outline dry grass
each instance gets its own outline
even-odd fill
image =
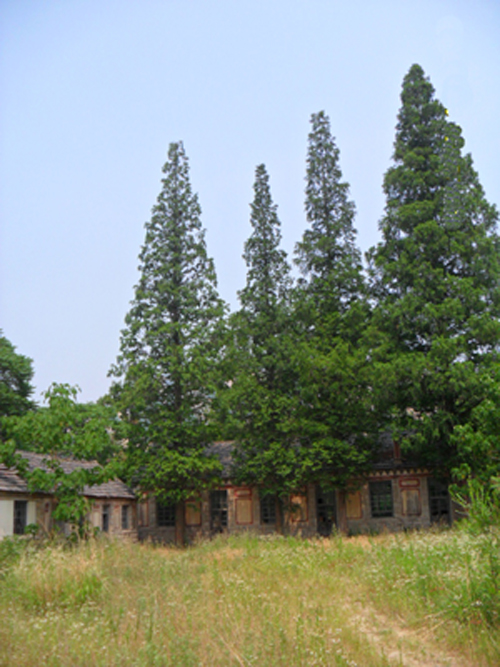
[[[373,667],[388,665],[496,665],[500,663],[498,624],[488,624],[480,614],[462,618],[449,601],[452,589],[470,565],[475,548],[458,534],[429,535],[301,541],[297,539],[241,537],[216,540],[183,550],[101,541],[85,543],[72,548],[57,545],[12,556],[0,573],[0,665],[22,666],[196,666],[355,665]],[[442,581],[442,591],[432,592],[436,581]]]

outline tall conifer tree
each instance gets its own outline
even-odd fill
[[[296,246],[296,261],[304,276],[295,295],[296,320],[303,325],[297,354],[301,371],[299,420],[298,429],[308,452],[305,462],[311,477],[323,481],[324,485],[343,484],[369,461],[371,446],[367,434],[372,433],[368,370],[365,353],[361,344],[369,313],[364,294],[364,283],[360,252],[356,244],[356,232],[354,227],[355,205],[349,198],[349,185],[343,181],[339,161],[339,151],[331,134],[329,117],[323,111],[312,115],[307,158],[305,210],[310,227],[304,232],[302,241]]]
[[[144,490],[153,492],[163,501],[181,501],[210,482],[219,467],[205,455],[205,449],[212,436],[208,417],[219,353],[218,331],[225,308],[217,292],[214,264],[207,254],[197,195],[192,192],[189,177],[188,161],[181,142],[170,144],[167,161],[163,168],[162,190],[153,209],[150,222],[146,223],[146,238],[139,257],[141,275],[121,339],[120,355],[111,373],[119,379],[113,390],[129,428],[129,464],[134,477]]]
[[[428,462],[448,470],[459,463],[451,439],[454,427],[467,421],[473,408],[481,402],[484,394],[481,373],[496,354],[500,340],[499,243],[496,231],[497,211],[486,200],[470,155],[462,155],[463,140],[458,126],[448,120],[448,110],[434,97],[434,88],[419,65],[413,65],[404,79],[396,132],[394,163],[385,174],[386,210],[380,224],[383,239],[370,253],[373,294],[377,301],[376,326],[383,336],[377,355],[387,361],[384,385],[390,389],[387,399],[394,406],[399,435]]]
[[[294,448],[292,343],[290,335],[290,317],[289,300],[291,284],[290,271],[285,252],[280,248],[281,234],[276,205],[272,201],[268,173],[262,163],[256,169],[251,216],[252,233],[245,245],[244,258],[247,265],[247,279],[245,287],[239,294],[242,309],[232,318],[232,328],[234,336],[232,384],[227,394],[233,426],[233,434],[239,445],[239,476],[246,481],[259,485],[267,491],[283,496],[296,486],[297,462]]]

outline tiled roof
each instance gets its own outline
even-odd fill
[[[373,469],[377,471],[380,470],[412,469],[422,467],[423,463],[419,460],[417,456],[399,452],[399,458],[395,457],[395,443],[390,431],[386,431],[379,434],[378,441],[379,446],[376,458],[373,464]],[[410,435],[411,432],[406,431],[401,435],[405,436]]]
[[[372,465],[373,471],[388,470],[397,470],[422,467],[421,463],[417,458],[405,455],[397,460],[394,455],[394,442],[390,432],[382,432],[379,437],[379,448],[375,460]],[[234,462],[233,454],[238,445],[235,441],[223,441],[212,443],[206,450],[207,454],[212,455],[219,459],[223,468],[222,473],[222,477],[227,479],[232,477]]]
[[[84,495],[90,497],[117,498],[127,498],[131,499],[136,498],[134,494],[124,483],[117,479],[115,479],[103,484],[90,487],[84,486]],[[29,493],[26,481],[17,474],[15,470],[7,468],[4,464],[0,464],[0,491],[18,493]],[[59,457],[58,461],[65,473],[70,473],[79,469],[92,469],[100,466],[96,461],[82,461],[66,457]],[[45,455],[33,452],[19,452],[28,463],[29,470],[39,469],[49,470],[46,462],[49,457]]]

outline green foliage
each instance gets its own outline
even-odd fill
[[[302,286],[310,297],[312,325],[318,319],[324,323],[327,315],[336,321],[335,315],[346,311],[353,301],[357,300],[363,291],[361,256],[355,242],[356,233],[353,224],[355,213],[355,204],[348,199],[349,185],[341,181],[342,175],[339,164],[339,151],[331,134],[329,117],[322,111],[311,116],[312,127],[309,137],[307,164],[305,209],[310,228],[305,231],[302,240],[296,247],[296,261],[306,279]]]
[[[21,417],[6,418],[2,421],[6,438],[13,441],[17,449],[74,457],[86,460],[95,460],[105,465],[118,451],[117,441],[121,436],[121,422],[112,406],[101,403],[78,404],[77,399],[79,389],[66,384],[54,384],[43,395],[48,406],[27,413]]]
[[[383,240],[369,252],[372,294],[376,302],[374,325],[380,338],[372,350],[373,358],[386,366],[384,386],[376,389],[384,397],[386,414],[399,439],[403,439],[406,447],[419,454],[425,463],[449,469],[461,463],[452,434],[457,426],[466,424],[473,410],[484,398],[484,370],[495,356],[500,337],[499,240],[496,232],[497,212],[486,200],[469,155],[462,156],[463,141],[460,128],[448,120],[448,111],[434,97],[434,90],[419,65],[414,65],[404,79],[394,152],[394,164],[385,174],[386,212],[380,224]]]
[[[468,478],[465,485],[455,485],[453,495],[455,501],[459,503],[464,510],[466,519],[465,524],[466,528],[475,535],[480,534],[495,534],[497,544],[500,548],[500,477],[493,477],[488,483],[476,478]]]
[[[5,574],[3,585],[22,608],[31,613],[45,613],[59,610],[66,613],[79,609],[84,605],[98,603],[102,597],[104,582],[98,563],[88,558],[87,546],[83,546],[78,549],[69,549],[62,544],[48,543],[42,548],[25,548],[19,557],[12,561]]]
[[[33,391],[32,383],[33,373],[32,360],[15,352],[15,348],[0,331],[0,417],[11,415],[19,415],[23,414],[34,407],[31,398]]]
[[[245,245],[244,259],[247,265],[247,279],[245,288],[239,293],[241,308],[231,319],[232,344],[228,349],[227,360],[231,381],[221,397],[231,436],[237,440],[237,475],[242,480],[265,487],[268,491],[283,496],[300,483],[300,468],[294,417],[296,406],[294,392],[295,384],[293,327],[289,300],[291,284],[290,271],[285,252],[280,248],[281,234],[276,205],[272,201],[268,175],[264,165],[258,165],[256,172],[250,220],[253,230]]]
[[[484,398],[471,412],[467,422],[456,426],[450,439],[453,446],[456,450],[459,463],[453,472],[457,479],[462,480],[473,477],[488,488],[491,484],[491,480],[500,476],[500,381],[498,368],[494,367],[491,373],[482,373],[482,381],[481,394]]]
[[[31,542],[19,536],[15,535],[3,537],[0,541],[0,581],[2,577],[4,577],[9,568],[16,564],[24,553],[32,548]]]
[[[349,185],[343,181],[339,163],[339,151],[331,135],[329,118],[322,111],[312,115],[308,146],[305,208],[310,228],[305,231],[301,242],[296,246],[296,261],[304,276],[294,294],[294,308],[297,334],[296,349],[299,403],[297,413],[297,428],[305,454],[303,459],[304,475],[325,485],[345,485],[350,477],[363,471],[371,457],[375,432],[371,372],[363,339],[369,318],[369,309],[365,299],[360,250],[356,247],[354,226],[355,206],[348,198]]]
[[[0,588],[0,664],[61,665],[217,665],[223,667],[238,664],[297,667],[306,665],[346,667],[353,664],[382,667],[403,659],[410,664],[451,664],[458,655],[464,665],[497,665],[500,657],[498,616],[493,615],[499,599],[488,599],[484,586],[484,563],[478,553],[478,538],[461,531],[451,531],[309,541],[295,538],[259,537],[248,534],[203,542],[186,550],[104,541],[81,543],[70,550],[52,546],[44,552],[29,553],[12,563]]]
[[[146,238],[139,257],[141,276],[122,332],[120,354],[110,373],[118,379],[111,392],[127,426],[129,475],[142,488],[153,492],[164,500],[177,501],[190,496],[192,492],[212,483],[219,471],[218,463],[205,455],[205,448],[214,435],[213,424],[209,416],[211,399],[214,395],[217,379],[216,371],[222,342],[222,324],[224,306],[216,291],[216,276],[212,260],[208,257],[200,216],[201,212],[197,197],[191,190],[188,163],[182,143],[171,143],[163,171],[162,190],[152,211],[152,218],[146,225]]]
[[[26,480],[31,491],[53,493],[57,503],[53,516],[56,521],[68,522],[85,530],[85,518],[89,509],[87,500],[83,495],[84,487],[103,483],[119,475],[121,471],[120,446],[117,441],[121,433],[121,425],[112,406],[88,404],[81,405],[76,402],[77,388],[62,384],[53,384],[44,395],[48,405],[20,416],[5,417],[2,421],[4,440],[0,445],[0,460],[8,466],[16,469],[19,475]],[[31,469],[19,450],[36,452],[44,455],[44,466]],[[68,458],[82,461],[82,466],[70,471],[65,464]]]

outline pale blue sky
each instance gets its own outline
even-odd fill
[[[305,160],[310,114],[325,109],[341,152],[341,167],[357,206],[358,241],[363,251],[379,240],[378,223],[383,211],[382,178],[390,162],[402,78],[414,62],[421,64],[453,119],[460,125],[489,200],[500,205],[500,4],[497,0],[218,0],[0,0],[0,327],[18,350],[34,359],[37,398],[54,381],[81,385],[81,400],[95,400],[108,389],[107,372],[118,351],[120,330],[138,277],[137,258],[144,236],[144,225],[159,192],[161,173],[169,142],[183,140],[190,161],[192,186],[199,194],[209,251],[215,260],[221,295],[236,308],[236,292],[245,285],[243,244],[250,232],[249,213],[255,165],[266,163],[283,230],[284,247],[290,254],[306,227],[303,209]]]

